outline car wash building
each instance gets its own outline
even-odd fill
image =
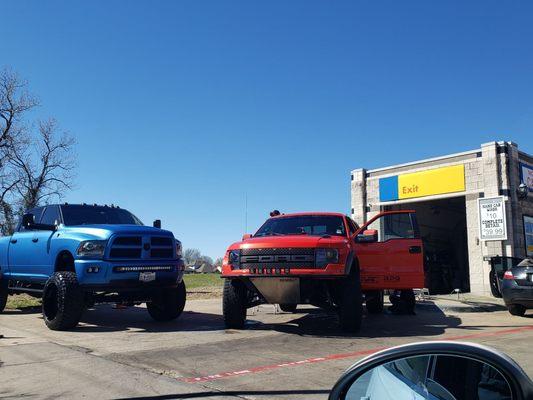
[[[523,258],[527,255],[533,256],[533,156],[520,150],[517,144],[510,142],[489,142],[481,145],[479,149],[370,170],[360,168],[351,172],[351,217],[360,224],[367,221],[381,211],[405,209],[415,209],[420,233],[424,244],[426,279],[426,287],[433,293],[450,293],[457,289],[466,292],[483,295],[491,295],[491,265],[498,256]]]

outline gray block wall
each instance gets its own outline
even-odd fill
[[[469,268],[471,293],[490,296],[489,276],[490,265],[486,258],[498,255],[520,257],[525,257],[525,249],[522,214],[533,215],[533,199],[531,194],[527,200],[519,200],[515,192],[520,183],[519,166],[520,161],[533,165],[533,158],[526,153],[520,152],[517,145],[511,142],[489,142],[481,145],[480,149],[416,162],[372,170],[358,169],[351,171],[351,196],[352,218],[360,224],[371,218],[388,205],[399,204],[458,196],[465,196],[467,231],[467,238],[469,253]],[[379,178],[461,164],[465,166],[465,191],[461,193],[430,196],[420,198],[381,203],[379,199]],[[478,199],[482,197],[494,197],[502,194],[506,196],[507,241],[480,241],[479,230]]]

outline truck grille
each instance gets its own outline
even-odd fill
[[[241,268],[247,269],[254,268],[315,268],[315,248],[264,248],[262,249],[241,249],[240,262]]]
[[[110,257],[112,258],[131,259],[136,259],[141,258],[142,254],[142,248],[112,248],[110,253]]]
[[[119,237],[115,238],[114,242],[114,245],[119,246],[142,246],[142,237],[136,236],[129,237],[127,236],[125,237]]]
[[[171,237],[149,236],[118,236],[113,239],[111,245],[109,255],[110,259],[126,259],[130,260],[141,259],[174,259],[174,241]]]
[[[169,258],[173,258],[174,250],[174,239],[167,237],[160,237],[153,236],[151,239],[151,247],[150,254],[151,258],[157,258],[162,259]]]

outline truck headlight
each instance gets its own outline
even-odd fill
[[[182,256],[182,243],[178,240],[176,240],[176,256],[179,258],[183,257]]]
[[[331,263],[338,263],[339,257],[338,250],[330,248],[317,248],[315,255],[315,260],[317,268],[322,268]]]
[[[81,257],[95,257],[99,258],[103,257],[105,250],[107,242],[102,240],[93,240],[89,241],[85,241],[81,242],[77,250],[77,255]]]
[[[237,269],[240,268],[240,250],[230,250],[228,256],[228,264]]]

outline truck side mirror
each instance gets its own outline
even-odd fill
[[[156,219],[155,221],[154,219],[153,226],[154,227],[160,229],[161,229],[161,221],[160,219]]]
[[[22,226],[26,229],[31,229],[35,224],[34,220],[35,220],[34,214],[30,213],[26,213],[28,214],[24,214],[22,218]]]
[[[378,231],[374,229],[369,229],[371,230],[366,230],[356,236],[356,241],[362,243],[368,243],[377,242],[378,240]]]
[[[250,234],[244,234],[242,237],[242,241],[246,240],[252,237],[254,235]]]

